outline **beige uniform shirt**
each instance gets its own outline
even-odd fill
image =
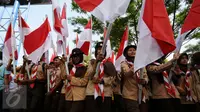
[[[194,94],[193,98],[195,101],[196,102],[200,102],[200,73],[199,71],[199,75],[196,70],[194,70],[190,72],[192,72],[192,77],[193,81],[192,82],[193,94]]]
[[[87,71],[85,75],[83,78],[79,78],[74,76],[73,75],[71,81],[69,82],[71,87],[72,88],[68,91],[66,91],[65,96],[65,100],[70,101],[81,101],[85,99],[86,93],[85,95],[86,90],[86,86],[88,82],[88,76]]]
[[[123,85],[122,95],[123,97],[124,98],[137,101],[138,99],[138,83],[136,81],[136,75],[134,73],[133,69],[130,69],[128,63],[124,61],[124,62],[121,63],[121,70],[124,78]],[[145,79],[148,83],[148,77],[146,71],[147,70],[144,70],[143,75],[144,81]],[[143,94],[146,96],[144,97],[148,99],[148,93],[145,87],[143,87]],[[129,73],[129,75],[125,74],[131,71],[132,72],[131,76]]]
[[[149,73],[148,75],[151,77],[152,81],[152,98],[155,99],[164,99],[173,98],[169,95],[168,94],[168,93],[163,82],[162,84],[159,83],[156,75],[161,75],[163,71],[170,69],[172,66],[172,62],[174,61],[170,61],[165,64],[159,66],[155,65],[151,65],[147,66],[147,70]],[[180,98],[180,95],[175,86],[172,81],[171,85],[175,90],[175,98]]]
[[[89,64],[87,72],[88,74],[89,81],[87,85],[86,91],[86,95],[89,96],[93,96],[94,94],[95,89],[94,86],[95,85],[92,80],[93,77],[95,73],[96,67],[96,61],[95,64],[91,64],[91,63]],[[115,77],[111,76],[109,76],[106,74],[105,73],[103,78],[104,84],[104,96],[107,97],[112,97],[113,93],[112,87]],[[99,91],[98,95],[101,96],[100,92]]]

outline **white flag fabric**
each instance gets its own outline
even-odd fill
[[[97,18],[103,22],[107,21],[112,22],[119,16],[123,15],[124,14],[125,14],[130,2],[130,0],[74,0],[82,9],[91,13]]]
[[[85,55],[88,55],[89,53],[90,46],[92,41],[92,21],[91,18],[85,27],[83,32],[81,32],[80,37],[78,40],[77,44],[77,48],[80,48]]]
[[[12,31],[13,29],[11,23],[10,23],[7,30],[6,35],[4,42],[3,51],[3,63],[6,64],[7,64],[9,60],[12,55],[12,47],[14,47],[14,52],[15,60],[19,59],[18,58],[18,54],[16,46],[16,39],[14,35],[14,32]]]
[[[136,71],[141,68],[142,68],[151,63],[157,60],[163,56],[166,55],[171,52],[176,48],[173,34],[172,27],[171,27],[167,12],[163,0],[143,0],[143,4],[142,7],[139,21],[138,25],[139,29],[139,37],[138,42],[135,59],[134,64],[134,71]]]
[[[42,25],[38,28],[30,33],[30,34],[25,36],[24,43],[24,47],[28,55],[28,58],[33,61],[31,62],[37,63],[40,59],[43,54],[44,53],[52,47],[51,36],[50,32],[51,32],[50,24],[49,23],[48,18],[46,18],[46,19]]]
[[[128,44],[128,35],[129,29],[128,31],[128,26],[127,26],[122,38],[118,51],[118,53],[116,57],[115,66],[117,71],[120,71],[121,70],[121,66],[120,66],[122,61],[126,60],[125,59],[124,54],[123,56],[123,52],[125,48]]]

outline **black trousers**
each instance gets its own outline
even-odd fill
[[[85,112],[100,112],[100,108],[99,110],[97,102],[94,98],[94,96],[90,95],[92,96],[86,96],[85,101]]]
[[[86,101],[85,106],[85,112],[110,112],[113,110],[111,109],[112,103],[112,97],[104,97],[104,100],[101,99],[103,98],[99,96],[99,97],[96,98],[98,99],[94,99],[94,96],[86,96],[85,103]]]
[[[125,111],[128,112],[140,112],[139,105],[139,103],[138,102],[134,100],[126,99],[124,98],[125,107]]]
[[[194,104],[181,104],[181,112],[196,112],[196,105]]]
[[[196,112],[200,112],[200,103],[196,103]]]
[[[140,112],[148,112],[149,110],[149,101],[143,102],[143,100],[139,106]]]
[[[44,100],[44,98],[40,96],[33,95],[31,101],[29,112],[43,112]]]
[[[125,112],[125,107],[123,99],[121,95],[115,94],[114,95],[114,101],[112,103],[112,112]]]
[[[85,101],[65,101],[65,112],[84,112],[84,107]]]
[[[4,111],[3,110],[3,90],[0,90],[0,112]]]
[[[150,102],[150,112],[180,112],[180,99],[151,99]]]
[[[65,94],[60,94],[60,96],[58,108],[58,112],[65,112]]]
[[[60,97],[60,93],[53,93],[55,94],[47,95],[45,96],[44,105],[44,112],[57,112],[58,110]]]

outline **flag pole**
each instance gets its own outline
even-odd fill
[[[14,40],[15,36],[14,31],[12,20],[12,16],[11,19],[11,39],[12,51],[13,65],[13,71],[14,75],[16,75],[16,71],[15,60],[15,55],[14,46],[15,48]]]
[[[50,72],[48,68],[47,71],[47,92],[50,92]]]
[[[138,94],[139,105],[140,103],[141,105],[142,99],[142,88],[143,88],[142,84],[138,84],[139,89]],[[143,79],[143,76],[144,68],[141,68],[139,74],[139,79]]]
[[[20,26],[19,24],[20,28],[20,41],[22,42],[23,50],[25,58],[27,58],[27,57],[24,47],[24,39],[23,41],[24,37],[24,32],[22,30],[22,25],[21,16],[21,12],[20,9],[18,13],[19,13],[18,17],[19,21]],[[27,72],[29,80],[30,79],[31,79],[29,70],[28,65],[27,61],[26,63],[25,61],[25,68]]]

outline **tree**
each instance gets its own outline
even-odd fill
[[[198,43],[194,45],[189,44],[189,45],[186,46],[186,50],[183,52],[187,52],[188,54],[192,54],[198,51],[200,51],[200,41],[198,41]]]
[[[122,36],[125,29],[126,25],[129,25],[129,43],[137,44],[138,40],[138,32],[137,28],[140,11],[142,4],[142,0],[131,0],[130,4],[125,15],[125,16],[119,18],[114,22],[112,31],[111,32],[110,36],[111,44],[115,52],[116,51],[117,51]],[[167,9],[174,32],[175,38],[178,36],[179,28],[180,30],[182,23],[183,25],[184,20],[186,17],[189,9],[193,0],[165,0],[165,5]],[[71,23],[72,25],[76,25],[78,26],[75,30],[74,28],[74,32],[81,33],[80,28],[84,26],[89,18],[85,18],[82,16],[80,16],[76,18],[74,17],[70,18]],[[103,32],[104,24],[96,19],[95,17],[92,17],[93,21],[93,33],[98,34],[96,35],[103,34]],[[79,8],[76,3],[72,2],[72,10],[78,12],[78,13],[87,15],[89,14]],[[200,35],[200,33],[196,32],[197,33],[191,33],[191,35]],[[196,36],[191,36],[189,37],[193,38]],[[101,39],[103,39],[102,36]]]

